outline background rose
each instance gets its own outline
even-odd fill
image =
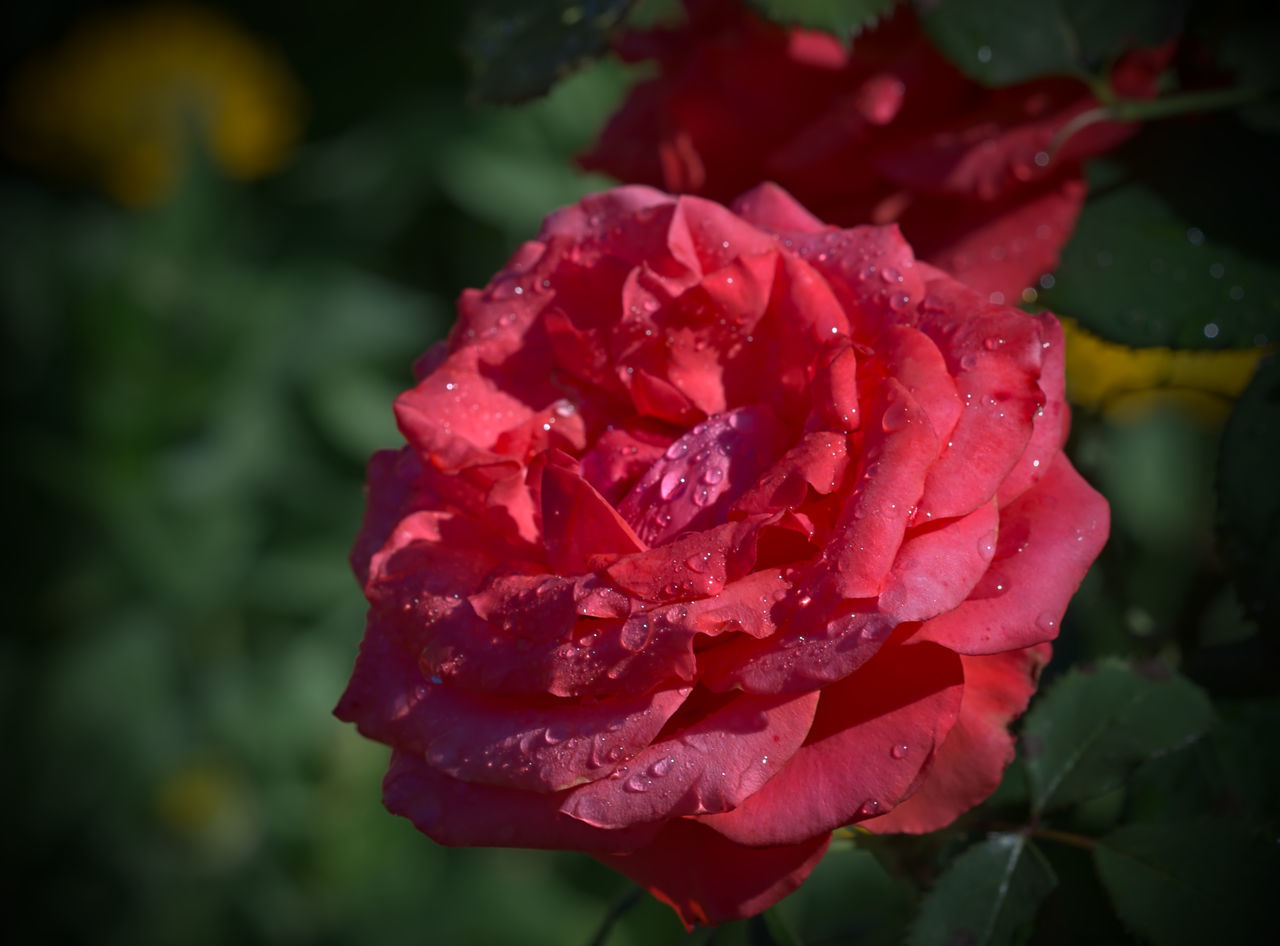
[[[658,61],[659,75],[636,86],[581,163],[623,179],[728,201],[763,179],[777,181],[823,219],[845,225],[898,222],[921,259],[944,268],[983,293],[999,292],[1010,303],[1054,267],[1082,206],[1086,189],[1080,162],[1119,144],[1132,133],[1132,126],[1097,122],[1072,135],[1049,155],[1055,136],[1068,122],[1099,104],[1083,80],[1049,78],[998,89],[983,88],[946,61],[919,30],[908,5],[900,5],[885,21],[857,36],[848,48],[830,34],[800,29],[788,30],[761,20],[734,0],[686,0],[689,20],[683,27],[628,35],[618,48],[625,59]],[[1149,98],[1169,55],[1164,51],[1136,51],[1118,61],[1110,76],[1111,93],[1123,98]]]
[[[555,213],[484,290],[464,292],[451,339],[422,358],[418,385],[396,401],[397,420],[410,446],[373,457],[366,522],[352,558],[372,607],[355,672],[337,714],[396,749],[385,787],[386,803],[441,843],[583,849],[637,879],[693,924],[756,913],[795,888],[822,855],[833,827],[857,821],[876,831],[932,831],[990,794],[1013,750],[1006,723],[1024,708],[1066,603],[1107,536],[1107,507],[1059,452],[1067,428],[1058,322],[997,305],[915,258],[894,227],[826,228],[777,187],[762,186],[726,209],[702,198],[672,198],[644,187],[619,188]]]

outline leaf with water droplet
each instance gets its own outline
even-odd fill
[[[518,104],[544,94],[556,80],[608,50],[612,35],[635,0],[545,0],[536,4],[522,0],[483,0],[474,4],[463,44],[464,54],[472,73],[472,94],[482,101],[498,104]]]
[[[1063,807],[1104,793],[1118,786],[1142,762],[1186,744],[1206,731],[1212,720],[1212,705],[1200,689],[1171,671],[1143,674],[1119,661],[1110,660],[1091,671],[1073,670],[1054,684],[1034,705],[1027,715],[1022,732],[1022,749],[1033,811],[1038,813]]]
[[[964,943],[968,946],[1009,946],[1023,942],[1041,904],[1059,883],[1045,856],[1021,833],[995,834],[969,848],[949,865],[922,902],[906,939],[910,946],[937,946],[941,944]]]
[[[1059,315],[1072,317],[1101,337],[1136,347],[1214,348],[1251,347],[1280,339],[1280,232],[1273,224],[1280,215],[1280,200],[1268,182],[1274,178],[1274,140],[1251,131],[1229,116],[1216,116],[1188,125],[1176,122],[1149,125],[1132,144],[1088,166],[1090,193],[1051,285],[1042,291],[1038,300]]]
[[[985,85],[1003,86],[1051,75],[1099,75],[1125,51],[1139,45],[1154,46],[1178,32],[1190,0],[1129,0],[1122,4],[1098,0],[950,0],[929,5],[921,24],[939,48],[959,69]]]

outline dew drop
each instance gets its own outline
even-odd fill
[[[1056,633],[1057,627],[1057,618],[1050,612],[1045,611],[1039,614],[1036,620],[1036,626],[1041,630],[1047,633]]]
[[[651,780],[637,774],[631,776],[624,784],[624,789],[629,792],[636,793],[645,793],[651,786]]]
[[[986,561],[990,561],[993,557],[995,552],[997,536],[994,531],[985,534],[979,539],[977,548],[980,556]]]
[[[909,746],[905,744],[895,744],[890,750],[891,757],[896,760],[902,760],[909,754]]]
[[[1003,345],[1005,341],[1002,337],[996,336],[989,336],[984,341],[984,347],[990,351],[996,351]]]
[[[659,489],[661,498],[665,500],[672,498],[682,492],[687,480],[677,468],[667,472],[661,479]]]
[[[903,430],[911,421],[909,410],[904,400],[899,398],[892,401],[886,409],[882,417],[881,425],[884,432],[889,433]]]
[[[659,778],[665,776],[675,764],[675,758],[667,757],[658,760],[653,763],[649,769],[649,772],[652,777]]]
[[[868,799],[862,803],[857,811],[856,816],[860,818],[868,818],[874,816],[880,812],[880,802],[875,799]]]
[[[976,57],[978,61],[985,64],[991,61],[992,57],[992,51],[990,47],[986,45],[981,45],[976,51]]]

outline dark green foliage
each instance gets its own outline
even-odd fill
[[[1119,785],[1131,770],[1148,759],[1183,745],[1206,731],[1212,718],[1212,708],[1205,695],[1190,683],[1155,665],[1144,673],[1109,660],[1093,670],[1075,670],[1054,684],[1029,712],[1023,726],[1022,753],[1026,766],[1033,812],[1053,810],[1103,794]]]
[[[922,23],[940,50],[963,71],[982,83],[999,87],[1047,75],[1101,76],[1120,54],[1136,45],[1156,45],[1176,33],[1187,7],[1185,0],[1134,0],[1122,4],[1101,0],[948,0],[927,5]]]
[[[777,23],[825,31],[847,40],[875,24],[901,0],[747,0],[763,16]]]
[[[1007,946],[1025,941],[1040,905],[1056,886],[1058,881],[1044,855],[1021,833],[1002,833],[993,835],[975,845],[953,860],[921,904],[907,940],[912,946],[953,943],[969,946]]]

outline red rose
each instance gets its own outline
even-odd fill
[[[775,180],[826,221],[842,224],[898,222],[921,259],[946,269],[996,301],[1018,302],[1019,294],[1055,267],[1086,195],[1080,162],[1122,142],[1133,126],[1098,122],[1071,136],[1050,158],[1051,142],[1067,122],[1099,104],[1082,80],[1055,78],[990,90],[965,77],[934,50],[905,7],[845,48],[830,34],[770,25],[731,0],[687,0],[687,27],[628,36],[619,51],[628,59],[658,59],[660,75],[637,86],[582,164],[623,179],[727,201],[763,180]],[[1122,98],[1150,97],[1170,50],[1136,52],[1119,61],[1110,78],[1114,93]]]
[[[418,364],[420,382],[395,403],[407,448],[375,455],[369,469],[369,508],[353,559],[370,604],[367,632],[338,716],[396,749],[385,784],[385,804],[441,843],[586,850],[646,886],[692,923],[714,923],[760,911],[795,888],[825,851],[832,828],[857,821],[874,830],[925,832],[946,824],[993,791],[1012,752],[1007,723],[1024,708],[1068,600],[1107,536],[1108,508],[1060,452],[1067,428],[1061,331],[1055,319],[995,304],[915,257],[895,227],[827,228],[774,185],[743,196],[732,211],[700,197],[674,198],[642,186],[618,188],[555,213],[484,290],[464,292],[453,334]]]

